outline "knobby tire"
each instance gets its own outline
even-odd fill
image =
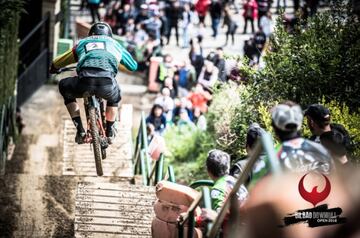
[[[90,107],[88,111],[89,112],[90,126],[91,133],[92,139],[93,148],[95,160],[96,170],[98,176],[102,176],[103,175],[102,162],[101,156],[102,156],[100,139],[99,132],[97,125],[96,111],[94,107]]]

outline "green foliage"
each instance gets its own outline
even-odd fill
[[[215,143],[209,133],[188,127],[184,126],[179,127],[173,126],[166,130],[165,136],[164,135],[168,152],[166,154],[167,162],[174,166],[176,177],[178,181],[188,184],[199,179],[203,179],[208,177],[206,170],[205,163],[208,151],[209,151],[215,147]]]
[[[250,90],[250,87],[242,84],[238,85],[234,83],[229,83],[218,90],[213,96],[213,100],[208,113],[208,123],[209,131],[214,137],[219,148],[229,153],[233,159],[237,158],[245,154],[245,145],[246,133],[249,123],[257,121],[258,114],[255,105],[251,103],[252,101],[252,95],[253,91]]]
[[[260,84],[263,93],[262,97],[273,101],[292,100],[303,105],[307,105],[317,101],[323,97],[328,101],[333,100],[343,103],[349,106],[350,110],[356,110],[360,105],[359,86],[360,64],[360,35],[359,18],[343,6],[338,6],[337,10],[329,10],[308,19],[307,27],[303,29],[298,28],[291,33],[286,32],[284,28],[278,23],[275,35],[270,45],[272,52],[265,57],[266,66],[263,70],[259,72],[256,83]]]
[[[14,94],[17,77],[17,66],[16,62],[18,62],[18,45],[17,41],[19,18],[19,13],[21,10],[22,5],[22,1],[18,0],[0,0],[0,23],[1,21],[0,30],[0,106],[7,102],[8,98]]]

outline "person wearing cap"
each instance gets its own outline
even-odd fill
[[[301,137],[300,131],[303,120],[303,114],[300,106],[290,101],[288,101],[277,105],[273,108],[271,113],[272,121],[272,126],[276,136],[281,143],[275,148],[275,150],[281,169],[285,171],[289,171],[299,173],[305,173],[311,171],[317,171],[323,174],[329,174],[334,168],[334,164],[332,158],[326,149],[320,144]],[[266,166],[259,171],[263,176],[270,173],[271,165],[268,157],[265,157],[265,164]],[[263,177],[257,176],[252,180],[250,186],[254,185]]]
[[[332,158],[326,149],[321,145],[301,137],[300,132],[303,120],[303,114],[300,106],[290,101],[281,104],[275,106],[272,111],[272,125],[276,135],[281,142],[281,143],[276,150],[282,168],[296,172],[307,172],[312,170],[316,170],[327,175],[333,167]]]
[[[135,24],[137,25],[143,22],[144,21],[148,20],[149,18],[148,6],[146,4],[142,4],[140,7],[140,11],[135,18]]]
[[[347,155],[346,157],[347,150],[350,146],[350,138],[349,134],[343,126],[339,124],[331,123],[331,117],[329,109],[320,104],[311,104],[305,111],[305,115],[307,119],[307,123],[312,135],[310,138],[310,140],[320,143],[328,150],[333,157],[337,159],[340,163],[344,164],[348,162]]]
[[[310,140],[321,143],[320,142],[320,135],[324,133],[325,132],[329,132],[331,131],[330,122],[331,118],[330,116],[330,112],[327,108],[322,105],[318,104],[312,104],[305,110],[305,114],[307,121],[308,126],[310,130],[313,135],[310,139]]]

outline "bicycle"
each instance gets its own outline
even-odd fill
[[[106,149],[109,145],[105,132],[106,121],[105,112],[105,102],[103,99],[96,96],[86,91],[83,95],[85,112],[86,116],[87,125],[86,134],[84,140],[85,144],[86,143],[92,144],[94,153],[96,172],[98,176],[103,176],[102,160],[106,158]],[[77,67],[65,67],[57,71],[57,75],[58,74],[68,71],[72,71]]]

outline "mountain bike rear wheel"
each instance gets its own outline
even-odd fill
[[[90,127],[92,139],[93,148],[95,160],[96,170],[98,176],[102,176],[103,175],[102,162],[102,158],[101,160],[102,155],[100,139],[98,126],[97,125],[96,110],[94,107],[90,107],[88,110],[90,123]]]

